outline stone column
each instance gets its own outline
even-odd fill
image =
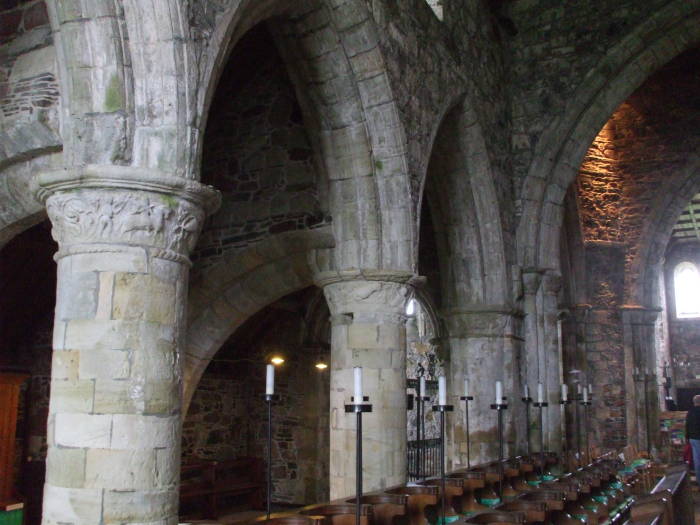
[[[43,525],[124,523],[177,524],[181,421],[181,350],[186,321],[187,284],[189,265],[188,253],[194,246],[206,213],[218,207],[218,192],[193,181],[161,175],[148,170],[114,166],[92,166],[38,175],[38,197],[45,202],[59,249],[55,256],[58,272],[48,433],[47,471],[44,492]]]
[[[656,437],[658,426],[658,393],[655,380],[653,376],[645,378],[645,372],[654,373],[656,364],[654,348],[655,338],[654,332],[659,310],[633,305],[627,305],[620,308],[623,326],[623,341],[624,351],[626,395],[625,399],[626,411],[626,426],[629,445],[633,443],[639,450],[646,450],[648,445],[647,436],[647,425],[650,425],[649,432],[652,448],[657,441]],[[635,368],[640,374],[635,375]]]
[[[525,368],[521,383],[515,393],[519,402],[522,396],[525,382],[529,385],[530,395],[536,402],[537,388],[537,383],[541,381],[544,383],[544,354],[540,331],[538,297],[543,276],[543,271],[535,269],[523,270],[522,276],[523,286],[524,334],[525,339],[524,346],[525,354],[524,358]],[[529,434],[531,452],[540,451],[539,428],[539,410],[531,405],[530,418],[526,430]]]
[[[497,429],[497,413],[489,408],[495,401],[495,380],[502,380],[509,407],[504,416],[506,444],[503,451],[506,456],[513,455],[524,448],[524,418],[521,410],[513,410],[513,404],[520,403],[518,359],[521,343],[520,339],[513,334],[519,333],[520,314],[507,307],[492,305],[468,311],[453,309],[444,313],[448,333],[450,354],[450,381],[448,385],[451,397],[448,401],[455,406],[455,411],[448,417],[450,432],[448,443],[451,451],[448,455],[448,468],[455,468],[467,466],[466,433],[464,403],[458,399],[462,394],[464,376],[470,378],[470,390],[475,399],[470,404],[470,423],[471,465],[498,459]]]
[[[544,357],[544,376],[542,380],[548,396],[545,401],[549,403],[549,407],[545,410],[545,446],[548,451],[562,451],[562,424],[560,400],[560,386],[563,375],[560,351],[558,323],[559,310],[559,293],[562,283],[561,276],[554,272],[546,272],[543,278],[541,289],[542,295],[542,306],[540,334]]]
[[[353,366],[363,366],[363,391],[373,406],[373,412],[363,416],[363,487],[366,492],[406,482],[406,368],[405,307],[410,295],[410,286],[400,282],[356,280],[331,281],[321,281],[330,309],[332,324],[330,396],[330,498],[334,499],[355,495],[355,458],[356,420],[354,414],[346,414],[344,408],[353,394]]]

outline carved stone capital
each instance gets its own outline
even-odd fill
[[[523,290],[526,295],[535,295],[539,289],[540,285],[541,285],[544,272],[543,270],[529,269],[523,269],[522,274]]]
[[[661,310],[658,308],[649,308],[639,305],[623,305],[619,307],[619,309],[622,315],[623,322],[627,324],[648,325],[654,325]]]
[[[353,280],[351,281],[338,281],[328,284],[323,288],[331,314],[337,316],[348,314],[385,314],[400,319],[404,319],[406,305],[412,294],[410,286],[400,283],[383,281]]]
[[[547,272],[543,277],[542,285],[544,293],[548,295],[557,295],[561,289],[563,281],[562,277],[560,274],[553,272]]]
[[[191,180],[167,176],[150,170],[119,166],[86,166],[79,168],[42,173],[36,177],[37,198],[45,203],[52,226],[52,237],[60,244],[56,259],[72,254],[119,251],[129,247],[146,248],[152,256],[189,264],[188,255],[194,247],[207,214],[213,213],[220,205],[220,193],[213,188]]]

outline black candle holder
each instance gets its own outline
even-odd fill
[[[470,468],[470,437],[469,414],[469,402],[474,400],[474,396],[460,396],[460,400],[465,402],[465,417],[467,454],[467,468]]]
[[[272,441],[272,405],[273,401],[278,401],[280,397],[279,395],[271,394],[265,394],[265,401],[267,405],[268,430],[267,437],[267,492],[266,507],[267,519],[270,519],[271,507],[272,483],[271,479],[272,461],[271,455]]]
[[[529,456],[531,447],[530,446],[530,429],[529,431],[530,423],[530,406],[533,401],[531,397],[527,396],[520,399],[525,403],[526,419],[526,455]]]
[[[585,434],[585,439],[586,461],[588,463],[590,463],[591,459],[588,430],[588,407],[592,405],[592,402],[589,397],[589,401],[585,401],[581,400],[580,403],[583,408],[583,427],[586,429]]]
[[[537,402],[532,405],[539,409],[539,420],[540,442],[540,475],[541,479],[544,479],[545,471],[545,462],[544,439],[543,414],[543,409],[549,406],[547,402]]]
[[[441,486],[441,513],[442,525],[445,525],[446,508],[445,495],[445,436],[445,412],[452,412],[454,409],[453,405],[434,405],[431,410],[440,412],[440,435],[441,439],[440,458]]]
[[[507,410],[508,405],[505,403],[490,404],[490,408],[497,411],[498,429],[499,457],[498,467],[499,469],[499,490],[498,495],[501,501],[503,500],[503,484],[504,470],[503,468],[504,452],[503,411]]]
[[[418,445],[417,452],[417,467],[416,478],[420,480],[424,478],[422,475],[425,471],[425,456],[423,451],[425,431],[424,410],[424,403],[430,400],[430,396],[424,396],[416,395],[417,423],[417,441]]]
[[[356,521],[356,525],[360,525],[362,490],[362,414],[372,412],[372,406],[369,402],[369,396],[363,396],[361,402],[357,403],[353,395],[351,398],[352,404],[345,404],[345,413],[356,413]]]

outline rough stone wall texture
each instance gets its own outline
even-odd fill
[[[700,241],[691,241],[676,244],[671,247],[667,255],[665,266],[665,273],[666,293],[668,308],[668,319],[669,341],[675,385],[678,388],[697,388],[700,384],[700,323],[700,319],[694,318],[680,319],[676,317],[674,282],[673,276],[675,265],[686,261],[694,263],[700,268]]]
[[[45,1],[5,1],[0,7],[0,109],[5,119],[31,118],[42,112],[45,119],[46,109],[57,106],[59,95],[55,64],[55,53],[52,46],[51,31]],[[6,127],[8,123],[2,122],[0,128]]]
[[[693,49],[680,55],[651,77],[618,108],[596,138],[583,161],[578,179],[578,199],[584,241],[608,241],[622,243],[626,245],[625,301],[629,301],[639,277],[629,268],[643,245],[651,241],[646,237],[650,234],[648,222],[660,197],[660,190],[672,181],[685,175],[683,168],[696,149],[700,135],[700,115],[691,109],[700,104],[700,75],[696,66],[700,57],[700,51]]]
[[[320,204],[312,151],[294,90],[281,59],[264,25],[260,25],[247,34],[238,44],[223,73],[212,107],[204,142],[202,178],[223,192],[223,204],[219,212],[210,218],[201,236],[193,259],[198,260],[198,266],[206,266],[232,250],[241,249],[272,234],[318,226],[325,219]]]
[[[518,182],[527,172],[539,139],[554,118],[561,115],[576,89],[584,81],[585,76],[612,47],[619,42],[639,23],[645,20],[650,14],[666,4],[666,0],[652,0],[642,3],[631,0],[621,0],[614,2],[595,0],[574,6],[551,0],[535,0],[526,2],[509,2],[507,12],[517,30],[517,35],[508,39],[510,72],[509,92],[511,99],[512,117],[513,173]]]

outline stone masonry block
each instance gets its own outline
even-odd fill
[[[83,488],[85,480],[85,469],[86,449],[77,449],[52,447],[47,454],[46,481],[49,485],[66,488]]]
[[[59,282],[56,305],[56,320],[84,319],[93,319],[97,306],[98,274],[95,272],[81,272],[75,273],[64,274]]]
[[[76,351],[69,351],[55,350],[52,354],[52,362],[51,375],[53,380],[67,380],[74,381],[78,379],[79,363],[80,352]]]
[[[111,435],[112,423],[112,416],[108,415],[99,415],[64,413],[57,413],[55,417],[55,443],[60,446],[82,448],[109,448]]]
[[[47,483],[44,488],[43,511],[43,523],[49,522],[69,524],[94,524],[101,523],[102,499],[102,491],[98,489],[83,489],[58,487]]]
[[[157,448],[174,446],[178,437],[179,421],[178,416],[165,417],[145,415],[115,414],[111,444],[112,449]]]
[[[175,286],[170,283],[166,283],[154,276],[142,274],[116,274],[112,313],[113,319],[138,319],[165,324],[173,324],[175,320]]]
[[[161,519],[165,516],[177,515],[177,491],[118,491],[110,490],[104,492],[104,508],[103,519],[105,524],[128,523],[144,522],[149,523]]]
[[[68,380],[52,379],[51,385],[50,406],[50,412],[55,414],[66,412],[87,414],[93,411],[94,386],[94,382],[90,380]]]
[[[90,350],[84,350],[80,352],[79,371],[81,379],[124,379],[129,377],[130,373],[130,352],[126,350],[112,349],[101,349],[98,348]]]
[[[155,451],[151,449],[119,450],[92,449],[87,451],[85,470],[85,483],[87,487],[121,490],[133,490],[154,488],[156,481]]]

